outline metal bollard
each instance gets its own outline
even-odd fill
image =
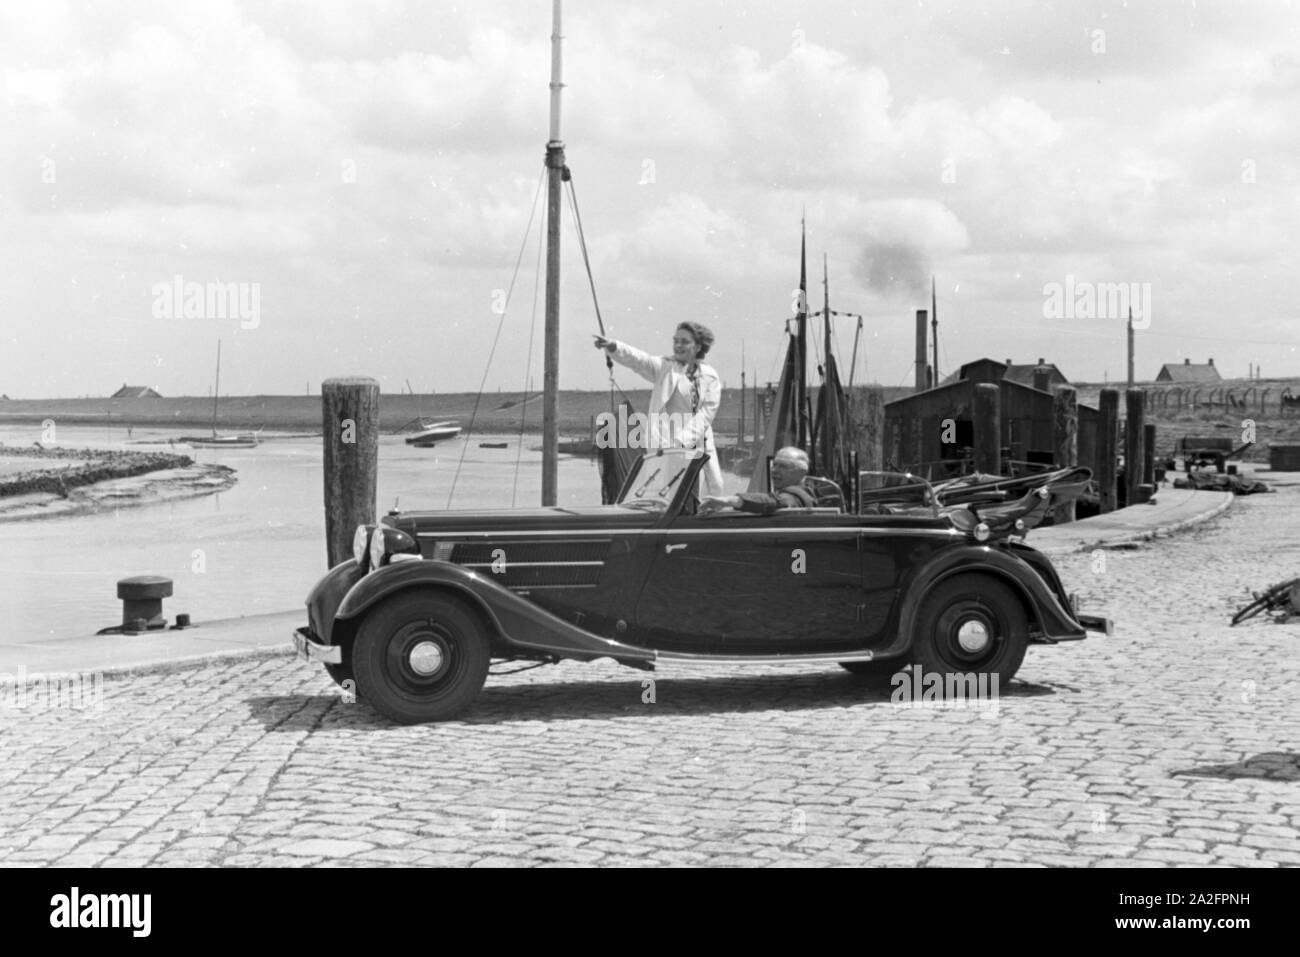
[[[171,579],[161,576],[144,575],[122,579],[117,582],[117,597],[123,600],[123,618],[122,627],[124,631],[135,632],[166,627],[166,619],[162,613],[162,599],[173,595],[173,583]]]

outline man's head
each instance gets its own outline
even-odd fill
[[[775,455],[772,464],[772,488],[777,490],[801,483],[809,472],[809,462],[807,454],[801,448],[791,446],[780,449]]]

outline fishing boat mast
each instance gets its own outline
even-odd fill
[[[212,436],[215,440],[217,434],[216,426],[217,420],[220,378],[221,344],[221,340],[219,340],[218,345],[215,382],[213,398],[212,432]]]
[[[542,506],[554,506],[557,502],[558,424],[558,395],[561,195],[566,163],[564,145],[560,138],[562,74],[561,53],[561,0],[553,0],[552,58],[550,88],[550,127],[545,162],[548,177],[547,194],[547,229],[543,404],[543,451]]]
[[[938,387],[939,383],[937,313],[937,298],[935,288],[935,279],[932,274],[931,328],[932,332],[932,362],[933,370],[932,387]]]
[[[807,323],[808,317],[807,298],[806,243],[806,222],[801,217],[801,258],[796,335],[798,359],[798,377],[795,386],[797,398],[797,413],[796,436],[798,447],[808,449],[809,440],[808,417],[808,401],[806,379],[807,357]]]

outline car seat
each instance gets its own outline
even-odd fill
[[[844,494],[839,485],[829,478],[813,476],[807,476],[802,484],[815,496],[817,507],[833,507],[843,512],[846,507]]]

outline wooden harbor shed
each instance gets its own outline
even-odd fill
[[[964,365],[957,380],[886,403],[884,411],[884,460],[934,480],[959,474],[966,468],[974,442],[974,388],[981,383],[996,383],[999,389],[1003,470],[1018,473],[1054,464],[1053,393],[1005,377],[1007,364],[983,358]],[[1094,469],[1100,416],[1098,409],[1078,404],[1078,464]]]

